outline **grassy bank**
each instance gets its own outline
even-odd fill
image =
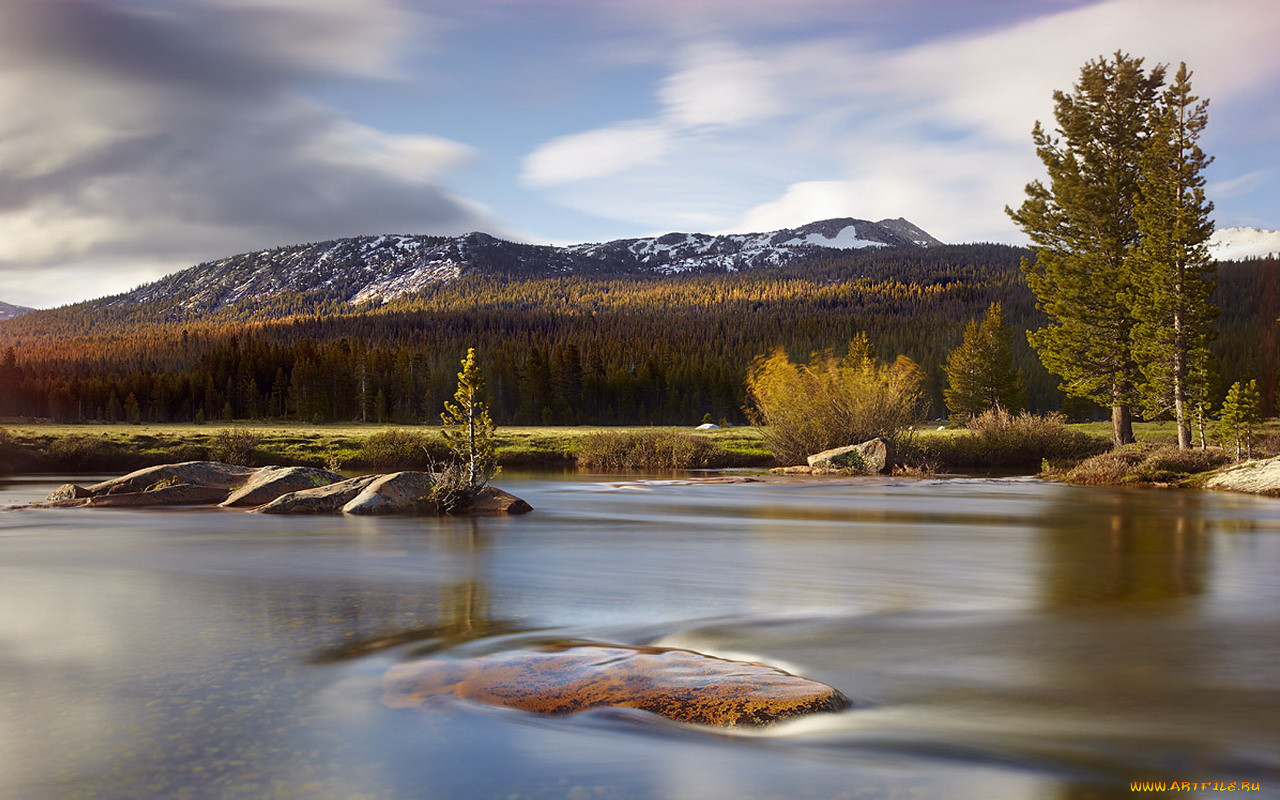
[[[295,464],[357,471],[425,468],[447,456],[438,428],[355,424],[320,425],[279,423],[254,423],[223,425],[162,424],[66,424],[11,422],[0,427],[0,472],[100,471],[113,473],[158,464],[207,459],[257,464]],[[703,460],[698,463],[671,463],[668,468],[707,466],[767,466],[773,461],[757,431],[748,427],[694,432],[687,428],[661,427],[599,428],[601,427],[504,427],[497,429],[498,462],[508,468],[572,468],[585,448],[598,456],[610,436],[651,436],[667,440],[691,437],[696,446],[688,450]]]

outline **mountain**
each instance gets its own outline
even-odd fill
[[[732,234],[670,233],[662,236],[558,247],[514,243],[476,232],[457,237],[406,235],[363,236],[245,253],[197,265],[103,302],[107,307],[151,303],[194,311],[210,311],[245,302],[258,302],[286,293],[309,294],[350,303],[382,302],[469,274],[493,274],[531,278],[570,274],[603,277],[652,274],[737,272],[777,266],[820,255],[825,251],[897,247],[914,248],[934,246],[942,243],[904,218],[873,222],[842,217],[766,233]]]
[[[1280,231],[1259,229],[1255,227],[1230,227],[1217,230],[1212,235],[1209,242],[1210,255],[1220,261],[1267,257],[1271,255],[1280,255]]]
[[[35,309],[11,304],[0,301],[0,320],[6,320],[16,317],[34,310]]]

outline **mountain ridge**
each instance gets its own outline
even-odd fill
[[[216,310],[245,301],[268,298],[289,292],[316,293],[353,304],[388,301],[434,284],[454,280],[465,274],[486,273],[531,277],[563,275],[668,275],[678,273],[732,272],[779,266],[831,250],[933,247],[942,243],[903,217],[876,222],[851,218],[836,218],[764,233],[728,234],[680,233],[560,247],[510,242],[478,231],[455,237],[396,234],[352,237],[248,252],[198,264],[120,295],[91,302],[111,306],[156,302],[185,310]]]

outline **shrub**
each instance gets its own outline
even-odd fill
[[[83,469],[92,465],[98,455],[103,451],[105,442],[99,437],[83,435],[59,436],[51,440],[47,447],[48,454],[61,466],[71,469]]]
[[[1105,451],[1109,446],[1108,441],[1068,427],[1059,415],[1038,416],[1026,412],[1012,414],[1002,409],[994,409],[976,416],[969,422],[966,430],[945,436],[919,437],[904,459],[913,464],[930,464],[941,468],[965,466],[972,467],[1034,467],[1045,461],[1078,461]]]
[[[814,355],[808,364],[794,364],[782,349],[755,361],[748,372],[747,390],[753,406],[748,412],[778,461],[791,464],[803,463],[807,455],[836,447],[860,443],[879,436],[902,448],[907,437],[903,433],[917,413],[922,401],[923,371],[910,359],[900,355],[892,364],[875,360],[865,335],[851,342],[847,356],[838,359],[830,352]]]
[[[361,443],[358,455],[355,460],[366,467],[376,470],[411,469],[431,470],[437,460],[443,460],[447,455],[444,444],[439,437],[430,434],[423,430],[410,430],[393,428],[370,435]]]
[[[578,467],[601,471],[618,471],[629,470],[662,471],[708,468],[722,465],[726,457],[721,450],[705,438],[686,433],[667,431],[639,432],[602,432],[583,435],[575,444]]]
[[[1231,461],[1231,455],[1219,448],[1180,450],[1175,446],[1140,443],[1125,446],[1088,459],[1069,469],[1050,471],[1050,475],[1077,485],[1113,485],[1167,483],[1177,483],[1196,473],[1208,471]]]
[[[258,459],[257,447],[262,441],[262,436],[254,431],[242,428],[226,428],[220,430],[210,438],[209,454],[210,460],[245,466],[255,466]]]

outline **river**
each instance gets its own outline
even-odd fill
[[[143,509],[0,511],[0,797],[10,800],[81,798],[398,798],[594,799],[897,798],[1076,800],[1133,796],[1132,781],[1179,782],[1179,796],[1223,797],[1232,783],[1249,797],[1280,797],[1280,500],[1216,493],[1066,487],[1025,478],[700,484],[654,478],[512,475],[498,481],[537,509],[522,517],[467,519],[284,518],[233,511]],[[599,711],[556,719],[467,704],[426,711],[382,706],[379,681],[391,666],[424,654],[457,658],[563,640],[665,645],[768,663],[839,688],[859,706],[743,734],[686,726],[639,712]],[[67,478],[31,476],[0,483],[0,504],[36,499]]]

